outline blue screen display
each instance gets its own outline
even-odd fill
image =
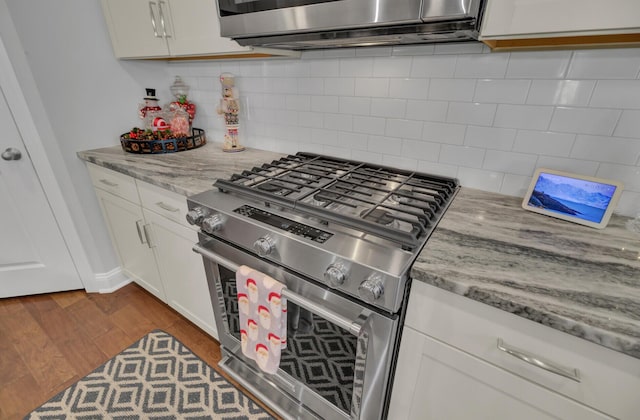
[[[597,223],[601,222],[604,215],[617,187],[613,185],[590,181],[559,175],[541,172],[527,205],[534,207],[542,208],[549,211],[570,216]]]

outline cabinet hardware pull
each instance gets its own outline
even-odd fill
[[[145,238],[146,238],[146,242],[149,248],[151,248],[156,247],[154,246],[156,245],[152,244],[151,237],[152,235],[149,230],[150,226],[149,224],[146,224],[142,226]]]
[[[153,9],[153,4],[154,6],[155,2],[149,1],[149,7],[151,22],[155,38],[156,37],[157,38],[161,37],[158,32],[156,23],[155,16]]]
[[[162,29],[163,33],[162,37],[167,38],[171,36],[167,33],[165,20],[164,16],[163,7],[164,2],[159,0],[158,4],[158,8],[159,12],[160,22]]]
[[[358,336],[362,327],[362,321],[361,317],[353,321],[302,296],[295,293],[288,289],[284,289],[281,294],[291,302],[313,313],[322,317],[332,323],[344,329],[354,335]],[[193,251],[201,255],[206,259],[223,266],[235,272],[239,269],[239,265],[197,244],[193,246]]]
[[[176,208],[172,206],[168,205],[161,201],[161,202],[154,203],[157,205],[157,206],[167,211],[172,212],[179,212],[179,208]]]
[[[564,367],[556,363],[527,353],[519,349],[506,345],[501,338],[497,338],[497,348],[502,351],[527,363],[548,371],[555,374],[559,375],[580,383],[581,382],[579,372],[577,369]]]
[[[145,244],[146,242],[145,238],[143,238],[143,234],[142,232],[141,225],[140,224],[144,221],[142,220],[138,220],[135,222],[138,234],[141,244]]]
[[[118,186],[118,184],[107,180],[108,179],[100,179],[99,182],[108,186],[114,188]]]

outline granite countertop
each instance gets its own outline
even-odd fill
[[[525,211],[520,207],[521,199],[472,189],[462,188],[413,266],[411,276],[416,280],[425,282],[635,357],[640,359],[640,235],[624,229],[625,218],[614,216],[605,230],[598,230]],[[126,153],[118,146],[79,152],[79,158],[187,196],[211,189],[214,181],[263,163],[280,158],[283,154],[251,149],[238,153],[224,153],[219,144],[209,143],[195,150],[169,154],[141,155]]]
[[[241,152],[223,152],[221,144],[209,142],[200,148],[181,152],[161,154],[135,154],[124,152],[120,146],[110,147],[77,152],[77,156],[81,159],[118,172],[122,173],[183,195],[188,196],[209,190],[218,178],[224,179],[242,171],[281,158],[284,154],[248,148]]]
[[[635,357],[640,359],[640,235],[625,229],[626,218],[614,215],[605,229],[599,230],[522,210],[522,199],[498,194],[462,188],[415,262],[411,274],[413,278],[433,285]]]

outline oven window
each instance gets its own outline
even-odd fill
[[[280,368],[346,413],[350,413],[353,394],[354,372],[356,357],[357,337],[317,315],[311,313],[305,309],[288,302],[287,312],[287,349],[282,351]],[[225,304],[230,333],[240,341],[238,307],[235,283],[235,273],[219,266]]]
[[[340,0],[219,0],[220,16],[226,16],[239,14],[243,14],[262,11],[302,6],[335,1],[342,1]]]

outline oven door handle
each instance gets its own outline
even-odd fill
[[[281,294],[293,303],[313,313],[322,317],[358,337],[362,326],[362,320],[358,319],[353,321],[329,309],[325,308],[306,298],[285,288]],[[213,262],[221,265],[229,269],[234,272],[237,272],[240,266],[232,261],[209,250],[197,244],[193,246],[193,251],[201,255],[205,258]]]

